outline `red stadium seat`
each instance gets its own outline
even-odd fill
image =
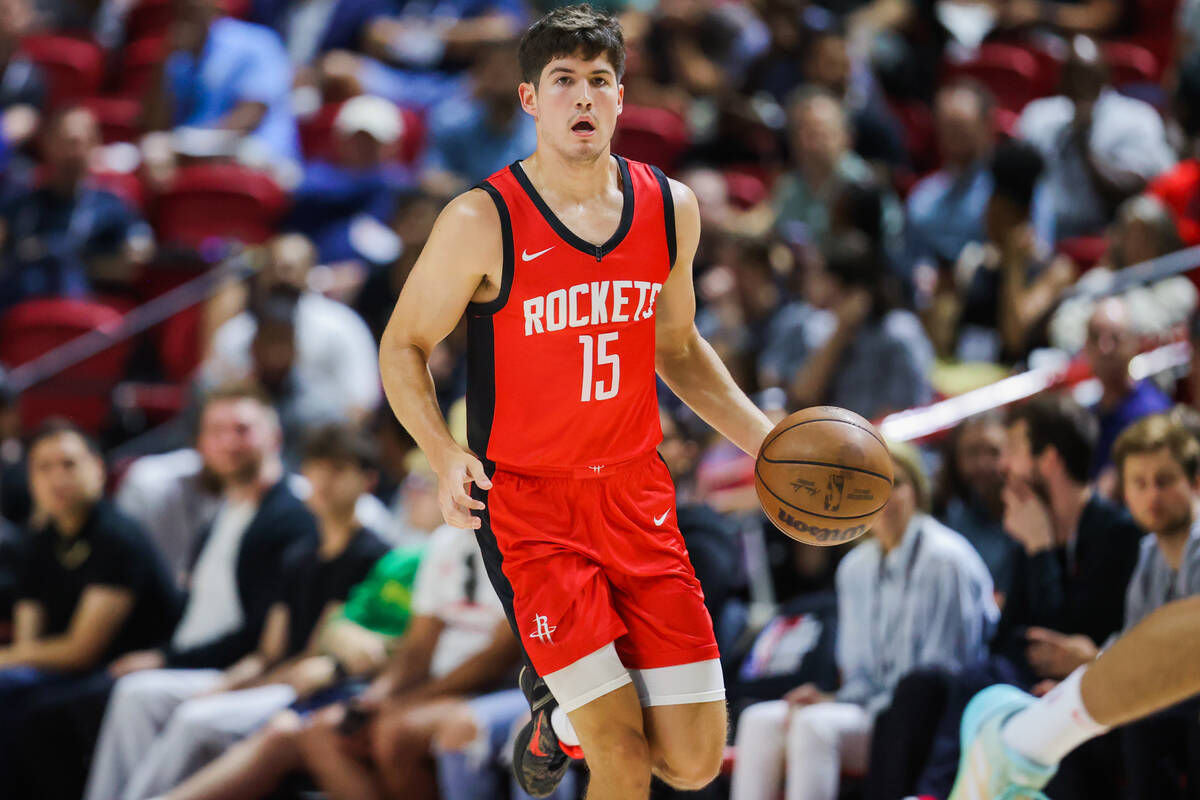
[[[971,77],[988,87],[995,97],[998,107],[1018,112],[1030,101],[1046,93],[1045,80],[1037,58],[1025,48],[1009,44],[985,43],[973,60],[959,63],[946,62],[943,66],[943,80],[947,81],[959,77]]]
[[[48,104],[52,107],[58,107],[98,93],[104,76],[105,56],[103,49],[93,41],[61,35],[33,35],[22,38],[20,49],[47,73],[49,86]]]
[[[139,0],[128,13],[124,22],[124,41],[129,44],[145,38],[160,38],[166,35],[171,19],[171,5],[170,0]]]
[[[743,209],[754,208],[769,197],[770,190],[767,180],[756,170],[730,167],[723,172],[730,201],[736,206]]]
[[[150,335],[156,346],[164,375],[168,381],[181,382],[188,380],[202,360],[201,343],[201,332],[204,304],[200,303],[184,309],[150,330]],[[144,267],[137,283],[139,302],[145,303],[158,297],[197,277],[212,267],[198,258],[164,257]]]
[[[272,236],[277,222],[285,210],[286,195],[267,174],[232,164],[204,164],[181,169],[170,188],[157,198],[153,215],[154,226],[162,241],[195,247],[210,239],[231,239],[247,243],[261,243]]]
[[[138,123],[142,108],[141,103],[136,99],[125,97],[91,97],[83,100],[82,104],[94,114],[100,126],[102,138],[105,144],[134,141],[141,132]]]
[[[118,81],[118,92],[121,96],[131,98],[142,98],[149,89],[156,67],[166,57],[167,43],[165,37],[152,37],[136,41],[124,48]]]
[[[328,103],[306,118],[299,120],[298,126],[302,152],[306,160],[336,161],[336,156],[333,144],[333,125],[342,103]],[[408,108],[400,108],[403,132],[397,157],[402,164],[414,164],[424,150],[426,131],[423,117],[419,111]]]
[[[1073,237],[1061,240],[1056,244],[1056,251],[1070,257],[1079,268],[1081,272],[1089,270],[1094,267],[1107,252],[1109,244],[1106,235]]]
[[[934,123],[930,107],[918,100],[894,100],[889,100],[889,108],[904,130],[904,144],[913,164],[914,174],[919,175],[931,170],[937,166],[939,159],[937,151]]]
[[[124,340],[42,382],[23,391],[20,398],[22,422],[27,429],[52,416],[66,416],[88,431],[99,432],[108,421],[112,400],[112,391],[123,375],[132,344],[131,340]],[[112,330],[121,324],[122,316],[116,309],[99,303],[64,299],[37,299],[12,306],[0,319],[0,360],[10,366],[24,364],[80,336],[96,330]]]
[[[90,174],[90,178],[95,185],[118,196],[132,207],[140,211],[144,209],[146,200],[146,188],[136,173],[111,171],[97,171]]]
[[[1110,81],[1113,86],[1119,87],[1137,84],[1152,84],[1157,83],[1159,72],[1158,60],[1153,53],[1140,45],[1128,42],[1109,42],[1104,45],[1104,53],[1109,63]]]
[[[670,175],[678,166],[678,162],[690,145],[690,137],[686,121],[679,115],[663,108],[629,105],[625,105],[617,125],[612,147],[612,151],[628,158],[657,166]]]

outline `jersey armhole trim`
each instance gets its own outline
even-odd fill
[[[669,181],[663,172],[658,167],[650,165],[652,172],[659,185],[663,201],[664,218],[670,268],[674,268],[677,256],[677,238],[673,198]]]
[[[473,187],[484,190],[491,198],[496,208],[501,226],[502,240],[502,270],[500,290],[497,298],[485,303],[472,302],[468,304],[468,312],[479,315],[489,315],[500,311],[507,303],[513,280],[514,266],[513,233],[510,215],[502,195],[490,182],[485,180]]]

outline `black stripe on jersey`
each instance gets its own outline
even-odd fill
[[[491,584],[502,604],[507,619],[521,648],[525,663],[532,668],[532,664],[525,650],[523,640],[517,625],[513,603],[515,592],[502,568],[503,558],[491,526],[490,515],[486,509],[472,513],[481,519],[481,527],[475,533],[481,556]],[[471,497],[487,504],[488,492],[472,484]]]
[[[495,464],[486,458],[494,419],[496,400],[494,336],[494,318],[489,314],[469,312],[467,322],[467,385],[466,389],[468,446],[480,458],[489,477],[495,472]]]
[[[487,181],[483,181],[475,187],[483,190],[488,193],[497,209],[501,226],[503,259],[500,292],[495,299],[486,303],[469,303],[468,310],[471,314],[493,314],[503,308],[507,302],[513,280],[515,259],[511,219],[505,202],[499,191]]]
[[[513,162],[509,168],[514,177],[546,221],[563,241],[574,248],[599,259],[613,251],[622,241],[632,226],[635,202],[635,195],[628,163],[623,157],[614,155],[617,161],[622,181],[623,204],[621,216],[618,227],[611,237],[602,245],[596,245],[581,238],[563,224],[545,202],[531,182],[519,161]]]
[[[677,256],[677,237],[674,206],[669,180],[657,166],[650,166],[652,171],[659,185],[662,194],[666,235],[669,255],[669,266],[673,269]]]

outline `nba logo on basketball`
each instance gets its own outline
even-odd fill
[[[535,624],[535,632],[529,634],[529,638],[535,638],[544,643],[553,644],[551,635],[557,628],[557,626],[548,626],[548,616],[535,614],[534,620]]]

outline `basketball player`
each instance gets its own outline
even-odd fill
[[[1014,687],[1002,684],[984,689],[968,704],[962,723],[962,752],[959,774],[949,800],[1013,800],[1045,797],[1040,790],[1052,777],[1060,760],[1074,748],[1114,727],[1153,714],[1200,692],[1200,595],[1169,603],[1147,616],[1089,664],[1079,668],[1040,701]]]
[[[747,453],[756,454],[772,425],[741,391],[695,327],[692,261],[700,231],[694,193],[655,168],[612,155],[609,144],[623,101],[624,44],[618,23],[584,5],[556,9],[532,25],[519,44],[521,107],[536,120],[537,150],[446,205],[403,290],[381,344],[381,370],[391,407],[425,452],[438,474],[443,515],[451,525],[475,530],[491,576],[535,673],[526,668],[521,681],[535,714],[517,741],[514,770],[524,789],[537,796],[549,795],[568,765],[557,736],[575,734],[590,767],[589,800],[647,799],[652,772],[679,789],[699,789],[718,774],[726,735],[724,688],[712,626],[676,523],[672,480],[655,449],[661,439],[654,373],[705,420]],[[468,322],[469,451],[455,444],[438,412],[427,360],[434,346],[454,329],[465,311]]]

